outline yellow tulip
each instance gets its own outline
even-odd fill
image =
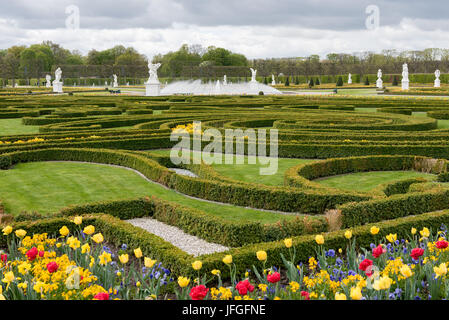
[[[82,254],[89,253],[90,251],[90,247],[88,243],[84,244],[81,248],[82,250]]]
[[[390,232],[390,234],[386,236],[386,239],[391,243],[395,242],[397,239],[397,234],[391,234]]]
[[[136,257],[137,258],[139,259],[140,258],[144,255],[143,254],[140,248],[138,248],[134,250],[134,253]]]
[[[69,230],[66,226],[63,226],[59,231],[62,237],[64,237],[68,235],[70,231]]]
[[[221,274],[220,270],[215,269],[211,271],[212,275],[217,276]]]
[[[315,240],[318,245],[320,245],[324,244],[324,237],[321,235],[316,235]]]
[[[196,261],[192,263],[192,265],[193,269],[197,271],[201,269],[202,267],[202,262],[200,261]]]
[[[13,229],[11,226],[6,226],[6,227],[2,229],[2,231],[4,235],[8,235],[12,233]]]
[[[357,286],[358,287],[351,287],[350,294],[351,299],[354,300],[361,300],[363,296],[362,295],[361,288]]]
[[[123,254],[119,256],[119,259],[122,264],[124,264],[128,263],[129,259],[129,258],[128,254]]]
[[[393,280],[387,276],[384,276],[374,282],[373,287],[376,291],[383,290],[389,289],[391,285]]]
[[[379,233],[380,230],[381,229],[375,226],[374,226],[370,228],[370,233],[373,235],[375,235]]]
[[[144,260],[144,264],[146,268],[152,268],[157,261],[158,260],[153,260],[149,258],[145,257]]]
[[[411,268],[408,265],[404,264],[400,269],[401,274],[406,278],[407,278],[411,277],[413,273],[412,272]]]
[[[100,233],[95,234],[93,237],[92,235],[92,240],[98,244],[102,243],[104,240],[104,238],[102,234]]]
[[[187,287],[189,285],[190,281],[190,279],[186,277],[178,277],[178,283],[181,288]]]
[[[26,237],[24,236],[28,233],[25,230],[21,229],[17,230],[16,229],[15,233],[17,237],[21,238]]]
[[[338,291],[335,295],[335,300],[347,300],[346,295],[344,293],[340,293]]]
[[[412,228],[411,230],[411,234],[414,235],[417,233],[417,229],[416,228]]]
[[[447,268],[446,263],[441,263],[438,267],[436,266],[434,267],[434,271],[436,274],[436,278],[443,276],[446,274],[447,274]]]
[[[232,263],[233,259],[232,260],[232,255],[227,255],[223,258],[222,262],[223,260],[223,263],[228,264],[228,265]]]
[[[290,238],[286,239],[284,241],[285,246],[288,248],[292,247],[292,239]]]
[[[88,235],[92,235],[95,231],[95,227],[91,225],[90,225],[86,227],[85,227],[83,231],[84,233]]]
[[[77,225],[81,225],[83,220],[81,216],[77,216],[75,217],[73,222]]]
[[[260,251],[256,252],[257,259],[260,261],[266,261],[267,259],[267,253],[264,251]]]
[[[350,239],[351,239],[352,235],[352,231],[351,230],[347,230],[344,234],[345,238]]]

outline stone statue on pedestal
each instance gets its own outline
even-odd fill
[[[409,88],[408,70],[408,67],[406,63],[403,64],[402,79],[402,90],[408,90]]]
[[[439,78],[441,74],[440,75],[440,70],[437,69],[435,72],[435,78],[436,78],[434,82],[434,87],[438,87],[439,89],[440,85],[440,80]]]

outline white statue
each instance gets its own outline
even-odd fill
[[[348,84],[352,84],[352,76],[350,72],[348,75]]]
[[[114,74],[113,77],[114,78],[113,87],[118,87],[118,79],[117,75]]]
[[[276,85],[275,77],[273,73],[272,75],[272,84],[273,86]]]
[[[435,72],[435,78],[436,78],[434,82],[434,87],[439,88],[440,86],[440,80],[439,78],[441,74],[440,75],[440,70],[437,69]]]
[[[145,83],[146,89],[146,96],[158,96],[160,95],[161,83],[160,83],[157,75],[157,71],[161,65],[160,63],[154,64],[153,65],[150,61],[148,64],[149,74],[149,78],[147,82]]]
[[[383,88],[382,73],[381,69],[379,69],[377,75],[378,78],[376,82],[376,87],[379,88]]]
[[[406,63],[403,64],[402,79],[402,90],[408,90],[409,88],[408,70],[408,67]]]
[[[160,63],[154,64],[153,65],[150,61],[148,64],[149,74],[149,78],[147,82],[149,84],[159,84],[158,75],[157,76],[157,71],[161,65]]]
[[[46,77],[46,87],[49,88],[50,88],[52,83],[51,82],[51,75],[47,74]]]
[[[55,72],[55,79],[53,82],[53,92],[57,93],[61,93],[63,92],[62,87],[62,80],[61,82],[62,75],[62,70],[58,67]]]
[[[55,78],[54,82],[60,82],[62,75],[62,70],[58,67],[55,72]]]
[[[255,70],[252,68],[250,68],[252,75],[251,83],[252,82],[257,82],[256,78],[257,70]]]
[[[227,85],[227,77],[225,74],[223,80],[223,85]]]

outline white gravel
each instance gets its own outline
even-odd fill
[[[130,223],[160,237],[170,243],[189,254],[190,254],[196,257],[205,254],[212,254],[212,253],[228,251],[229,248],[221,245],[207,242],[204,240],[186,233],[182,230],[176,227],[168,225],[151,218],[138,218],[126,221]]]
[[[169,170],[173,171],[178,174],[181,175],[187,176],[195,178],[198,178],[198,176],[194,173],[189,170],[176,168],[169,168]]]

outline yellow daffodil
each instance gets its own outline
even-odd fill
[[[421,236],[424,238],[428,238],[430,236],[430,232],[428,228],[424,227],[420,232]]]
[[[108,263],[112,261],[112,259],[111,254],[104,251],[103,252],[99,257],[100,260],[100,264],[104,266],[108,264]]]
[[[15,280],[15,277],[13,272],[11,271],[4,273],[4,279],[3,277],[2,282],[9,284],[10,283]]]
[[[87,243],[85,244],[81,247],[82,251],[83,254],[91,252],[90,251],[90,245]]]

